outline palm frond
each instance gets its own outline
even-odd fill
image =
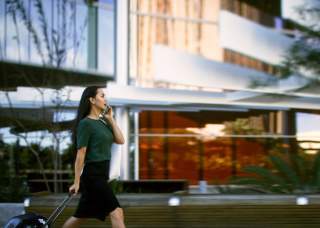
[[[293,162],[296,169],[297,170],[297,174],[300,178],[302,182],[306,182],[308,179],[308,170],[307,163],[306,159],[302,156],[297,155],[299,154],[293,154],[295,155],[291,155],[292,162]]]
[[[312,183],[319,188],[320,188],[320,153],[318,153],[315,158],[313,165],[313,169],[312,167],[314,174]]]
[[[292,191],[287,187],[288,186],[276,184],[272,182],[269,182],[264,179],[260,179],[253,177],[239,177],[231,180],[230,181],[231,184],[244,185],[249,185],[251,189],[255,189],[257,192],[257,190],[261,192],[268,193],[288,193]]]
[[[262,167],[256,166],[248,166],[244,168],[244,171],[250,173],[254,174],[264,179],[264,180],[273,184],[278,184],[282,185],[286,184],[286,182],[283,178],[272,173],[272,171]]]
[[[294,186],[300,186],[301,183],[297,174],[295,171],[288,163],[278,156],[271,155],[270,158],[271,161],[273,165],[286,179],[286,180]]]

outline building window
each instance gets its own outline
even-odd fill
[[[296,113],[296,124],[297,128],[296,131],[299,148],[304,152],[304,154],[312,156],[317,154],[320,148],[320,139],[319,135],[320,123],[320,112],[318,111],[300,111]]]
[[[32,63],[57,67],[64,67],[88,70],[88,4],[84,1],[72,0],[66,1],[62,0],[50,1],[22,0],[24,1],[1,1],[0,8],[0,16],[2,19],[0,25],[0,58],[6,60]],[[95,3],[93,7],[98,7],[98,32],[97,36],[98,48],[93,55],[97,55],[98,63],[98,70],[104,73],[113,74],[114,62],[114,1],[100,2],[99,4]]]
[[[114,74],[114,64],[115,54],[114,56],[115,48],[115,31],[114,24],[115,16],[115,2],[112,0],[102,1],[101,6],[99,6],[98,19],[98,70],[105,73],[112,75]]]
[[[264,135],[277,134],[276,126],[277,122],[275,118],[276,112],[272,111],[262,110],[261,111],[235,112],[214,112],[210,111],[190,112],[158,111],[142,111],[139,115],[139,179],[188,179],[191,184],[197,184],[199,180],[206,180],[210,183],[217,184],[226,184],[231,176],[242,175],[242,168],[248,165],[267,165],[266,159],[268,154],[274,151],[278,147],[286,147],[287,145],[285,141],[277,139],[264,138]]]
[[[181,50],[211,59],[218,60],[222,60],[222,50],[219,45],[217,19],[219,14],[219,1],[189,1],[185,0],[177,1],[160,1],[138,0],[131,0],[130,6],[130,77],[133,82],[141,86],[152,87],[156,87],[154,79],[153,48],[156,45],[164,45],[174,49]]]

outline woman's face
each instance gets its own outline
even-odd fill
[[[107,104],[107,103],[106,99],[105,94],[102,88],[99,88],[97,91],[97,93],[94,99],[91,99],[92,104],[97,108],[101,110],[104,110]]]

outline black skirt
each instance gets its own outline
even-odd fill
[[[110,186],[108,182],[109,172],[109,160],[107,161],[86,163],[80,178],[80,188],[81,196],[77,208],[75,212],[74,217],[81,218],[96,218],[102,221],[104,221],[107,215],[118,207],[121,207]]]

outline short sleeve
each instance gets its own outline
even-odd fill
[[[87,147],[88,145],[89,140],[90,136],[90,127],[87,122],[85,122],[81,121],[78,126],[77,131],[77,149],[81,148],[82,147]]]

